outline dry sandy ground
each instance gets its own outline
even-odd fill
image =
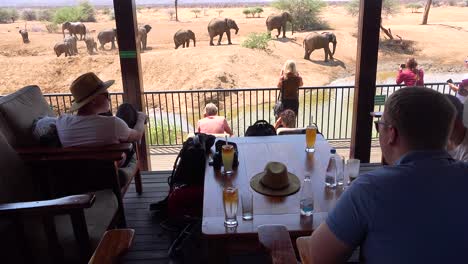
[[[328,6],[323,14],[323,19],[329,23],[337,36],[338,43],[334,62],[324,63],[323,51],[314,51],[309,62],[303,59],[302,39],[310,32],[303,32],[292,35],[287,33],[288,39],[279,39],[270,42],[271,53],[241,47],[240,43],[252,32],[266,32],[265,20],[268,15],[278,11],[267,7],[261,18],[246,18],[242,13],[242,8],[225,8],[221,16],[235,19],[240,29],[239,34],[232,37],[233,45],[227,46],[226,36],[221,46],[209,47],[207,25],[211,19],[218,16],[217,9],[206,9],[206,14],[196,19],[190,9],[180,9],[179,16],[180,22],[170,21],[165,9],[143,9],[138,12],[139,24],[149,24],[154,28],[149,34],[148,46],[152,48],[141,55],[144,78],[144,87],[145,91],[160,90],[178,90],[187,89],[247,87],[273,87],[276,83],[279,72],[286,59],[295,59],[306,86],[324,85],[337,78],[353,75],[355,69],[357,18],[347,15],[343,7]],[[79,55],[74,57],[56,57],[53,51],[54,44],[62,39],[61,33],[51,34],[47,33],[42,22],[27,22],[31,44],[22,44],[18,29],[24,27],[24,20],[17,23],[0,25],[0,94],[7,94],[29,84],[37,84],[47,93],[68,92],[69,85],[80,74],[89,71],[94,71],[103,79],[114,79],[118,81],[110,90],[117,91],[122,90],[119,62],[117,51],[99,51],[98,55],[90,56],[86,53],[84,42],[79,42]],[[384,25],[391,28],[393,33],[416,42],[416,57],[427,73],[445,71],[463,72],[462,61],[467,55],[468,21],[466,17],[468,8],[452,7],[431,8],[429,20],[430,24],[425,26],[420,25],[422,13],[412,13],[404,7],[399,15],[384,19]],[[173,35],[180,28],[193,30],[197,37],[197,48],[192,48],[174,50]],[[397,65],[404,62],[408,55],[389,53],[380,53],[379,58],[379,72],[396,70]],[[86,23],[87,29],[97,31],[114,27],[114,21],[110,21],[107,16],[100,14],[97,23]],[[43,29],[39,32],[33,32],[34,29]]]

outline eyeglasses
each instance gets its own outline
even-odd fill
[[[101,95],[104,95],[109,101],[110,99],[110,95],[107,91],[106,93],[101,93]]]
[[[379,120],[378,121],[374,121],[376,131],[377,131],[378,134],[379,132],[379,126],[380,124],[387,127],[391,127],[392,126],[388,124],[383,121]]]

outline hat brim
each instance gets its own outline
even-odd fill
[[[260,182],[261,178],[264,176],[265,172],[260,172],[251,178],[250,183],[250,187],[251,185],[252,189],[261,194],[278,197],[291,195],[299,191],[300,187],[300,182],[299,178],[295,175],[291,173],[288,172],[289,184],[288,186],[283,189],[272,189],[267,187]]]
[[[106,91],[110,86],[114,84],[115,81],[113,80],[108,80],[110,81],[103,82],[103,84],[93,93],[83,100],[79,102],[73,102],[71,106],[69,111],[72,112],[76,111],[77,110],[90,102],[98,95]]]

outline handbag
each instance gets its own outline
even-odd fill
[[[283,102],[282,104],[283,98],[283,81],[282,84],[279,95],[278,96],[277,100],[273,108],[273,111],[276,119],[278,119],[280,114],[283,110]]]
[[[248,127],[245,133],[245,136],[271,136],[276,135],[276,131],[274,127],[266,121],[264,120],[258,120],[252,125]]]

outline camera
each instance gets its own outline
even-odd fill
[[[449,79],[445,82],[449,83],[453,83],[453,80],[451,79]]]
[[[406,64],[400,64],[400,66],[402,69],[406,67]]]

